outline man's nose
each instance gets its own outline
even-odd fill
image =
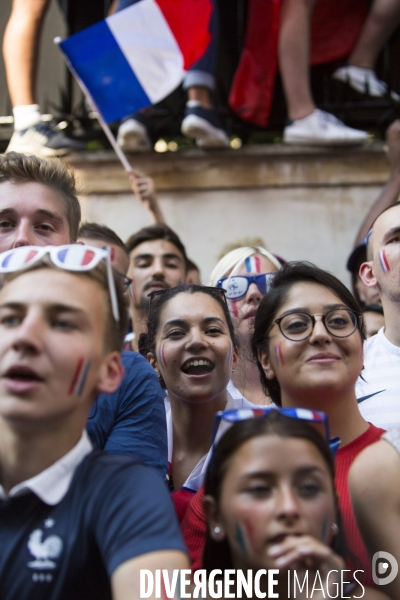
[[[42,347],[42,340],[43,324],[39,314],[32,313],[25,316],[19,325],[16,327],[13,342],[14,349],[24,352],[34,353],[39,352]]]
[[[152,277],[156,276],[160,278],[164,278],[164,264],[161,258],[156,258],[153,260],[152,269]]]
[[[32,230],[28,223],[21,221],[18,225],[14,232],[13,241],[11,247],[13,248],[25,246],[30,245],[35,245],[36,243]]]

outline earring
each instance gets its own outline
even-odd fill
[[[236,369],[234,367],[232,370],[232,373],[235,372]]]
[[[217,534],[221,533],[221,530],[219,526],[215,526],[217,527],[214,527],[214,533]]]
[[[337,534],[338,533],[338,529],[339,529],[337,524],[335,523],[334,522],[331,526],[331,529],[334,534]]]

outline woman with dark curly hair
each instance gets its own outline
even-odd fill
[[[179,517],[182,518],[189,502],[203,483],[211,443],[215,413],[219,411],[240,406],[231,397],[226,388],[237,362],[237,349],[233,326],[223,290],[195,285],[184,285],[152,293],[147,326],[147,332],[140,342],[143,352],[158,374],[161,383],[168,393],[165,403],[167,420],[169,479],[170,487]]]

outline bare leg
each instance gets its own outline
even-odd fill
[[[199,86],[193,86],[187,89],[188,96],[188,100],[195,100],[201,103],[204,108],[211,109],[212,107],[210,92],[208,88]]]
[[[348,60],[349,65],[366,68],[374,68],[377,57],[383,46],[391,34],[396,28],[400,21],[400,0],[375,0],[372,6],[356,44]]]
[[[13,106],[20,105],[31,105],[35,103],[35,85],[38,57],[38,50],[41,27],[50,0],[13,0],[12,11],[5,31],[3,43],[3,53],[6,70],[8,88]]]
[[[310,25],[312,13],[316,0],[283,0],[282,6],[278,49],[280,69],[287,103],[289,118],[296,120],[301,119],[312,113],[316,108],[311,92],[309,76],[310,30]]]

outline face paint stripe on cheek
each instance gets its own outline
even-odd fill
[[[248,520],[244,520],[244,524],[246,531],[251,551],[254,553],[257,551],[257,545],[255,541],[255,533],[254,529],[252,525]]]
[[[164,351],[164,344],[162,344],[159,349],[158,352],[158,359],[164,368],[167,368]]]
[[[379,259],[382,270],[385,273],[390,271],[390,267],[388,262],[385,250],[381,250],[379,253]]]
[[[236,301],[231,301],[231,306],[232,312],[234,317],[238,317],[239,315],[239,313]]]
[[[277,344],[274,348],[274,352],[275,354],[276,360],[279,366],[284,365],[284,361],[281,348],[281,344]]]
[[[85,365],[82,371],[82,375],[81,375],[80,379],[75,387],[75,393],[79,398],[83,392],[86,381],[91,364],[91,360],[88,360]]]
[[[84,362],[83,358],[78,359],[78,363],[72,379],[71,382],[68,392],[69,396],[73,393],[80,374]]]
[[[238,523],[236,523],[235,530],[235,540],[237,541],[240,551],[245,558],[248,554],[246,544],[245,538],[242,525]]]

